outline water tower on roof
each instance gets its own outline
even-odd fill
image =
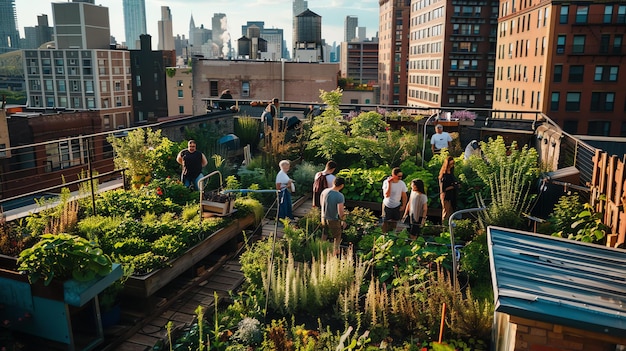
[[[321,27],[321,16],[308,9],[296,16],[295,40],[294,55],[294,60],[302,62],[323,62],[322,48]]]

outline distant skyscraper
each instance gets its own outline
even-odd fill
[[[48,20],[48,16],[44,14],[37,16],[38,25],[34,27],[24,27],[25,35],[25,42],[27,44],[22,47],[28,49],[33,49],[37,48],[43,44],[52,41],[53,28],[49,26]]]
[[[52,3],[53,20],[55,29],[55,47],[58,49],[109,49],[110,45],[110,39],[109,12],[108,7],[94,5],[92,0],[88,0],[80,1],[74,0],[74,2]]]
[[[356,38],[357,37],[358,17],[352,16],[346,16],[344,23],[344,40],[345,42],[349,42]]]
[[[146,23],[145,0],[123,0],[123,7],[125,31],[125,38],[127,47],[132,50],[139,49],[140,35],[143,34],[147,34]]]
[[[161,20],[158,21],[158,50],[175,50],[172,19],[170,8],[167,6],[161,6]]]
[[[0,0],[0,53],[8,52],[19,49],[20,37],[17,25],[17,20],[14,0]]]
[[[212,40],[217,52],[213,52],[215,57],[228,57],[230,54],[231,45],[230,40],[230,34],[228,30],[228,26],[227,19],[226,15],[222,13],[215,13],[212,19]]]
[[[284,44],[284,38],[283,29],[275,28],[264,28],[264,21],[248,21],[246,25],[242,25],[242,35],[250,38],[247,33],[249,27],[256,26],[260,28],[260,38],[264,39],[267,43],[267,51],[261,53],[261,59],[268,60],[279,60],[282,58],[289,58],[285,55]]]

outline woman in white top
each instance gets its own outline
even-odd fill
[[[291,180],[287,173],[290,168],[290,161],[286,160],[279,161],[280,170],[276,177],[276,188],[279,192],[279,201],[278,218],[286,218],[293,219],[291,193],[294,184],[292,178]]]
[[[410,236],[414,241],[419,236],[427,216],[427,197],[425,193],[424,184],[422,180],[418,179],[411,180],[411,193],[404,214],[404,219],[409,215],[410,225]]]

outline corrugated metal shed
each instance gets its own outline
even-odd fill
[[[488,227],[488,238],[492,278],[496,311],[528,319],[557,324],[619,337],[623,336],[626,331],[626,250],[617,249],[544,235],[518,231],[505,228]]]

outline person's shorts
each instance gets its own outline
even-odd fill
[[[327,235],[327,236],[335,238],[339,238],[341,237],[342,229],[341,221],[339,220],[324,220],[323,225],[323,229]]]
[[[383,206],[383,213],[382,213],[384,222],[385,221],[399,221],[402,217],[401,213],[400,212],[400,206],[394,208],[390,208],[384,205]]]

